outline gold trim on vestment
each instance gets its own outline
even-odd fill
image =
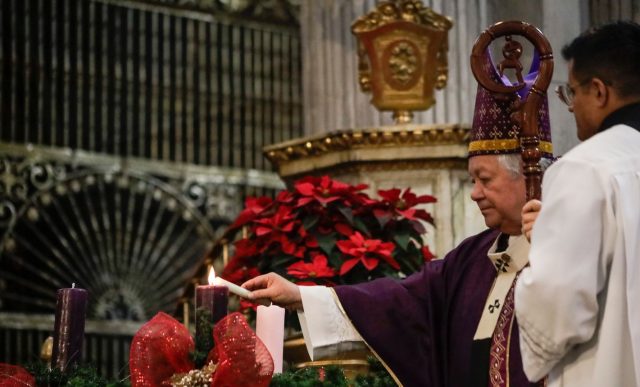
[[[513,328],[513,324],[515,320],[515,311],[514,294],[515,286],[519,275],[519,271],[512,283],[504,302],[503,308],[500,312],[500,318],[491,337],[490,352],[489,379],[490,385],[497,387],[499,386],[510,387],[510,348]],[[495,380],[493,377],[496,372],[500,376],[500,370],[502,365],[504,365],[505,371],[505,380]],[[504,357],[495,349],[502,345],[504,348]],[[503,360],[503,364],[493,362],[495,358]],[[505,331],[504,327],[508,324],[506,336],[501,337]],[[504,320],[508,317],[508,321]]]
[[[520,149],[520,141],[517,139],[498,139],[494,140],[475,140],[470,142],[468,148],[469,152],[489,151],[515,150]],[[553,153],[553,146],[551,142],[545,141],[540,141],[538,147],[540,151],[551,154]]]
[[[510,351],[511,343],[513,328],[514,321],[516,320],[515,309],[515,298],[513,307],[514,309],[513,314],[510,320],[510,323],[508,331],[507,343],[506,348],[507,346],[506,361],[506,368],[507,386],[510,386]],[[518,278],[514,279],[517,283]],[[515,297],[515,294],[512,296]]]

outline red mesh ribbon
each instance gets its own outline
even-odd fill
[[[192,370],[194,366],[188,354],[194,350],[194,342],[188,330],[176,320],[167,314],[160,312],[144,325],[140,329],[135,335],[131,345],[129,362],[132,387],[146,387],[165,386],[169,385],[168,380],[174,373],[184,373]]]
[[[36,387],[35,378],[24,369],[24,368],[17,366],[1,363],[0,364],[0,387],[23,387],[27,386],[32,387]]]
[[[212,383],[212,387],[252,386],[256,387],[269,386],[274,368],[273,360],[267,348],[248,325],[241,313],[232,313],[217,323],[214,329],[214,338],[219,362]]]
[[[194,350],[194,343],[187,329],[173,318],[161,312],[142,327],[133,338],[130,354],[131,387],[153,387],[168,386],[170,377],[177,373],[186,373],[194,368],[188,354]],[[248,325],[241,313],[233,313],[218,322],[214,329],[215,348],[209,355],[209,359],[218,362],[211,386],[220,387],[229,386],[269,386],[274,368],[273,361],[268,350]]]

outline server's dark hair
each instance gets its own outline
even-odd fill
[[[590,78],[598,78],[615,89],[622,98],[640,96],[640,25],[627,21],[618,21],[588,30],[576,38],[562,49],[562,55],[566,61],[573,60],[573,74],[578,81],[582,82]]]

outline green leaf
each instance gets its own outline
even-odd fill
[[[339,249],[335,249],[332,253],[328,255],[328,262],[331,267],[338,269],[340,268],[343,262],[342,255],[343,255],[341,251]]]
[[[406,251],[411,239],[410,233],[402,231],[398,231],[398,232],[394,234],[394,239],[399,247]]]
[[[270,266],[279,268],[280,267],[287,266],[291,263],[296,262],[297,258],[286,255],[282,255],[284,256],[280,256],[273,259]]]
[[[369,367],[369,373],[365,375],[357,375],[356,379],[354,380],[352,385],[355,387],[374,387],[391,386],[395,386],[396,384],[391,377],[382,364],[376,359],[372,357],[368,357]]]
[[[335,365],[328,365],[324,367],[324,377],[321,381],[318,368],[314,368],[308,367],[293,371],[286,371],[280,374],[275,374],[272,379],[270,385],[272,387],[348,387],[349,383],[345,376],[342,368]]]
[[[354,220],[353,213],[352,209],[347,207],[341,206],[339,206],[338,209],[349,223],[349,224],[353,225],[354,224]]]
[[[420,269],[420,263],[415,260],[414,257],[410,256],[403,256],[401,257],[399,256],[395,259],[400,263],[401,269],[401,270],[404,274],[409,275],[416,272]]]
[[[354,227],[358,230],[360,231],[367,236],[370,236],[371,234],[368,228],[364,222],[359,218],[355,218]]]
[[[316,216],[308,216],[304,218],[302,224],[305,230],[310,230],[316,225],[320,218],[318,215],[314,215]]]
[[[327,235],[318,235],[317,238],[318,243],[320,248],[326,253],[324,254],[330,255],[336,243],[336,240],[335,233],[331,233]]]

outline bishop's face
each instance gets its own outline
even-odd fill
[[[484,218],[486,226],[511,235],[521,235],[521,210],[526,200],[525,180],[521,173],[516,175],[504,167],[499,161],[499,155],[480,155],[469,158],[468,170],[473,183],[473,187],[470,198],[476,202]]]

